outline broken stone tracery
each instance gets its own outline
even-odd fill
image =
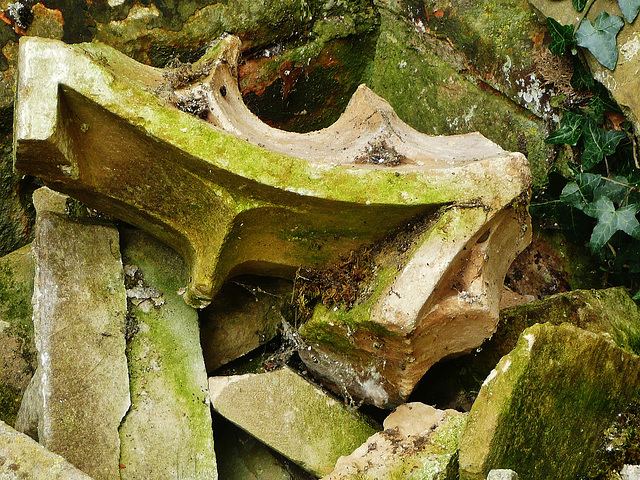
[[[375,245],[403,225],[420,218],[424,224],[394,249],[384,248],[374,256],[378,266],[364,293],[345,305],[317,305],[300,332],[301,357],[309,369],[342,394],[389,409],[405,400],[426,370],[438,360],[474,349],[495,330],[504,274],[514,257],[529,242],[530,232],[526,207],[530,176],[526,160],[521,154],[507,153],[478,134],[431,138],[405,126],[387,103],[364,86],[359,88],[342,117],[329,128],[304,135],[279,131],[260,122],[242,103],[234,74],[239,40],[227,37],[193,68],[207,76],[196,85],[163,95],[212,125],[167,106],[149,92],[163,90],[161,72],[138,64],[101,45],[70,46],[36,38],[22,40],[16,128],[16,169],[38,176],[51,187],[74,196],[91,207],[138,226],[178,250],[189,264],[190,276],[185,300],[194,306],[205,307],[228,278],[245,273],[292,275],[299,266],[321,268],[364,246]],[[127,292],[143,304],[161,297],[139,285]],[[199,97],[194,107],[185,101]]]

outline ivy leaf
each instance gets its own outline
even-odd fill
[[[583,131],[584,151],[581,157],[581,161],[584,169],[589,170],[602,161],[604,157],[613,154],[621,140],[626,137],[626,133],[619,131],[606,131],[597,126],[596,120],[589,118],[584,124]]]
[[[624,185],[628,184],[626,177],[613,176],[611,180],[604,178],[603,179],[602,185],[597,186],[594,191],[593,196],[594,200],[604,196],[610,199],[614,204],[619,204],[626,198],[630,188]]]
[[[575,178],[577,183],[579,186],[582,193],[585,197],[594,200],[598,200],[595,196],[596,191],[603,181],[603,177],[601,175],[589,173],[578,173]]]
[[[585,206],[585,200],[583,195],[577,183],[575,182],[569,182],[564,188],[560,194],[559,201],[560,201],[580,210],[583,210]]]
[[[585,6],[587,2],[587,0],[572,0],[572,3],[576,11],[582,11]]]
[[[591,73],[582,63],[577,57],[574,57],[574,72],[570,81],[572,87],[577,90],[593,89],[595,82]]]
[[[561,56],[564,54],[567,48],[575,43],[573,31],[573,26],[569,25],[563,25],[551,17],[547,17],[547,25],[552,37],[549,47],[550,51],[556,55]]]
[[[582,128],[586,118],[582,115],[577,114],[570,111],[566,111],[563,116],[559,129],[553,132],[545,139],[545,143],[550,144],[556,144],[565,143],[575,147],[582,134]]]
[[[629,24],[633,22],[637,16],[640,10],[640,0],[618,0],[619,7],[625,18]]]
[[[616,40],[617,34],[624,25],[624,19],[617,15],[610,15],[603,10],[596,19],[594,25],[587,19],[583,20],[575,35],[575,39],[578,45],[588,49],[601,64],[610,70],[614,70],[618,59],[618,52]]]
[[[588,205],[584,210],[587,215],[597,218],[598,222],[594,228],[591,236],[590,243],[591,249],[595,252],[605,245],[617,231],[622,231],[635,238],[640,238],[640,224],[636,217],[638,209],[637,205],[626,206],[616,210],[611,200],[606,197],[600,197],[597,201]]]

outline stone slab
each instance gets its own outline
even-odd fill
[[[401,478],[408,480],[453,480],[457,473],[457,460],[458,438],[465,422],[465,414],[451,410],[443,411],[418,402],[402,404],[384,420],[384,431],[376,433],[350,455],[341,457],[336,464],[335,470],[322,480],[389,480]]]
[[[185,480],[216,479],[217,475],[207,378],[200,342],[197,311],[185,303],[178,292],[186,286],[188,272],[182,258],[172,250],[144,232],[124,227],[121,231],[121,244],[130,309],[127,354],[132,404],[120,428],[121,450],[121,480],[154,479],[161,480],[180,479]]]
[[[251,374],[228,377],[210,377],[209,382],[212,406],[220,414],[250,434],[314,475],[321,476],[329,474],[340,456],[349,454],[363,443],[375,430],[365,422],[363,418],[288,368],[261,374]]]
[[[483,480],[491,469],[507,468],[516,471],[522,479],[553,478],[559,480],[587,477],[599,467],[597,453],[604,431],[640,392],[640,357],[621,349],[607,337],[566,324],[559,326],[536,324],[523,332],[514,350],[503,358],[486,379],[471,410],[460,440],[460,480]]]
[[[43,189],[33,195],[37,211],[36,236],[33,246],[35,268],[33,314],[40,380],[38,436],[40,443],[50,450],[64,457],[78,468],[96,479],[119,479],[120,440],[118,430],[120,423],[130,404],[124,329],[127,312],[118,231],[113,225],[71,218],[47,209],[46,197],[58,195]]]
[[[219,477],[225,480],[315,480],[316,477],[306,472],[290,461],[275,452],[269,447],[219,415],[214,415],[214,432],[216,447]]]
[[[49,451],[27,436],[14,430],[0,420],[0,478],[6,480],[92,480],[89,476],[77,469],[63,458]]]

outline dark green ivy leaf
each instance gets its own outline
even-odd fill
[[[577,90],[585,90],[594,88],[595,81],[591,73],[582,63],[576,56],[573,63],[574,65],[574,72],[570,81],[571,86]]]
[[[582,133],[582,128],[586,118],[582,115],[577,114],[570,111],[566,111],[563,116],[559,129],[553,132],[545,139],[545,143],[550,144],[556,144],[565,143],[575,147]]]
[[[547,25],[552,37],[549,47],[550,51],[556,55],[561,56],[564,54],[567,48],[575,43],[573,31],[573,26],[569,25],[563,25],[551,17],[547,17]]]
[[[600,197],[597,201],[587,206],[584,210],[588,215],[598,219],[598,221],[591,235],[590,244],[592,251],[596,251],[603,247],[617,231],[622,231],[635,238],[640,238],[640,224],[636,217],[638,209],[638,205],[630,205],[616,210],[611,200],[605,197]]]
[[[582,11],[585,6],[587,2],[587,0],[572,0],[572,3],[576,11]]]
[[[559,201],[567,204],[571,206],[580,210],[584,209],[586,201],[579,187],[576,182],[569,182],[564,188],[560,194]]]
[[[640,0],[618,0],[618,3],[623,14],[628,23],[632,23],[637,16],[640,9]]]
[[[624,19],[617,15],[610,15],[603,10],[596,19],[593,26],[588,19],[584,19],[581,23],[579,29],[576,31],[575,38],[577,45],[588,49],[601,64],[610,70],[614,70],[617,63],[618,53],[616,38],[617,34],[624,25]]]
[[[596,200],[595,192],[600,186],[603,181],[603,177],[601,175],[589,173],[578,173],[575,178],[576,181],[581,191],[585,197],[591,200]]]
[[[614,176],[610,179],[601,176],[602,184],[596,187],[593,193],[594,201],[603,196],[610,199],[615,204],[620,204],[628,195],[630,187],[624,186],[628,184],[626,177]]]
[[[584,146],[584,151],[581,158],[582,165],[585,170],[589,170],[602,161],[604,157],[613,154],[621,140],[627,136],[623,131],[606,131],[596,125],[595,120],[588,118],[584,124],[582,131]]]

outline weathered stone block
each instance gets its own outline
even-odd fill
[[[92,480],[89,476],[77,469],[60,456],[49,451],[27,436],[20,433],[7,426],[4,422],[0,421],[0,477],[5,480]]]
[[[554,478],[560,480],[589,476],[596,468],[597,449],[601,442],[605,428],[637,397],[640,390],[640,357],[622,349],[605,336],[589,332],[567,324],[557,326],[537,324],[524,331],[515,349],[501,360],[485,381],[470,413],[460,440],[460,480],[484,479],[492,468],[507,468],[515,470],[524,479]]]
[[[418,402],[412,402],[400,406],[384,420],[384,432],[376,433],[350,455],[339,459],[333,472],[322,480],[389,480],[402,478],[408,480],[452,480],[457,477],[457,458],[458,438],[465,422],[465,415],[453,410],[442,411]]]
[[[329,474],[340,456],[349,454],[363,443],[376,431],[359,415],[326,394],[320,389],[287,368],[262,374],[251,374],[228,377],[210,377],[209,382],[212,406],[220,414],[269,446],[316,476],[323,476]]]
[[[121,452],[120,459],[122,480],[152,479],[215,480],[217,476],[207,379],[200,343],[197,311],[186,304],[177,292],[186,285],[188,272],[184,263],[178,254],[142,231],[121,228],[121,245],[125,271],[125,278],[131,310],[127,325],[128,346],[127,353],[131,398],[131,407],[120,427]]]
[[[39,411],[38,434],[40,443],[50,450],[63,456],[81,470],[97,479],[119,479],[120,441],[118,431],[120,423],[130,404],[124,333],[126,306],[122,265],[120,257],[118,231],[113,225],[76,220],[50,210],[51,204],[43,200],[54,193],[45,189],[37,191],[34,200],[38,212],[33,250],[35,269],[33,308],[35,339],[38,355],[39,395],[35,398],[42,402],[35,408]]]
[[[522,332],[537,323],[547,323],[558,325],[566,322],[591,332],[604,334],[622,348],[640,354],[640,309],[622,286],[603,290],[575,290],[554,295],[543,300],[501,310],[496,332],[473,353],[434,366],[422,379],[419,388],[419,396],[429,402],[435,402],[457,408],[469,408],[483,381],[502,357],[510,352],[515,347]]]

